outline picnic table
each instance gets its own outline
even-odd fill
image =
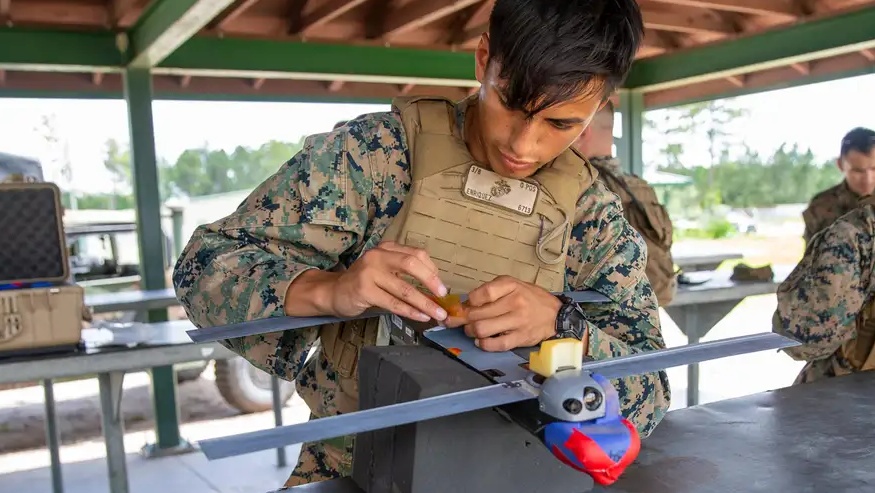
[[[84,351],[0,359],[0,384],[27,381],[43,381],[45,394],[47,446],[50,452],[53,493],[61,493],[63,489],[59,453],[59,440],[52,379],[98,374],[101,414],[111,493],[128,493],[128,486],[123,424],[120,414],[123,378],[125,373],[155,367],[232,356],[231,352],[217,343],[193,343],[185,332],[193,327],[189,321],[173,321],[150,324],[135,323],[128,327],[113,329],[84,329],[82,335]]]
[[[684,272],[710,271],[715,270],[725,261],[744,258],[741,253],[733,252],[725,252],[721,253],[695,254],[683,254],[673,255],[673,262]]]
[[[740,303],[748,297],[776,293],[778,285],[790,274],[793,266],[778,266],[773,268],[775,275],[772,281],[735,281],[730,278],[733,273],[726,271],[701,271],[688,274],[691,279],[705,281],[700,284],[690,285],[680,285],[672,303],[663,308],[687,338],[688,343],[697,343],[703,338]],[[687,406],[693,406],[699,403],[699,364],[688,365]]]

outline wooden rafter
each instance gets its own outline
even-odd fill
[[[651,0],[651,1],[679,7],[689,7],[709,9],[726,12],[777,17],[790,21],[794,20],[802,14],[800,10],[791,0]],[[682,13],[682,8],[677,10]]]
[[[228,24],[232,22],[244,13],[248,9],[258,2],[260,0],[238,0],[218,16],[210,23],[210,28],[220,31],[224,30]]]
[[[370,0],[328,0],[325,4],[303,17],[300,28],[298,33],[304,36],[309,36],[327,24],[369,1]]]
[[[645,27],[655,30],[689,34],[705,34],[732,35],[738,32],[737,28],[723,18],[715,15],[708,15],[708,11],[694,10],[690,8],[684,9],[684,13],[670,11],[663,9],[654,9],[642,8]]]
[[[109,7],[109,23],[111,27],[116,28],[122,25],[128,25],[133,23],[135,17],[138,13],[136,8],[137,0],[111,0]]]
[[[390,40],[400,35],[432,23],[478,3],[481,0],[430,0],[426,2],[419,1],[411,2],[391,11],[387,16],[382,34],[383,39]]]
[[[0,0],[0,24],[10,24],[11,26],[12,21],[10,13],[11,13],[11,0]]]

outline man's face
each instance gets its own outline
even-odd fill
[[[601,91],[587,91],[593,94],[583,94],[578,98],[552,106],[528,118],[525,113],[508,109],[505,103],[504,91],[505,81],[498,78],[499,68],[496,62],[489,65],[488,39],[484,35],[476,52],[476,75],[481,84],[477,124],[483,153],[493,171],[505,177],[521,178],[531,176],[541,167],[550,162],[570,146],[578,137],[604,103]]]
[[[867,154],[854,150],[849,151],[844,157],[839,159],[838,166],[843,173],[850,189],[854,192],[860,195],[867,195],[872,194],[875,189],[875,149],[873,149]]]

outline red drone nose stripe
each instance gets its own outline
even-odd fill
[[[590,475],[597,484],[604,485],[609,485],[617,481],[624,471],[636,458],[640,450],[640,438],[633,424],[623,417],[618,424],[622,424],[624,431],[619,435],[608,438],[608,442],[604,446],[578,429],[573,429],[561,447],[554,444],[551,448],[552,454],[565,464],[575,469]],[[614,461],[605,450],[606,447],[616,450],[618,439],[628,440],[628,444],[620,460]],[[566,452],[572,456],[567,456]]]

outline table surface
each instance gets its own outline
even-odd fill
[[[673,255],[674,263],[678,265],[681,269],[696,267],[703,265],[719,264],[727,260],[741,259],[744,256],[740,253],[734,252],[725,252],[723,253],[699,254],[683,254]]]
[[[93,309],[96,313],[120,311],[166,308],[180,304],[173,289],[169,289],[143,291],[139,290],[125,291],[93,294],[85,296],[85,304]]]
[[[185,332],[194,326],[187,320],[146,324],[142,323],[122,324],[112,328],[89,328],[82,331],[84,346],[81,350],[37,355],[0,358],[0,383],[8,383],[74,376],[115,371],[130,371],[193,361],[229,357],[232,353],[218,343],[193,343]]]
[[[731,279],[732,271],[703,271],[687,273],[688,277],[694,282],[705,281],[700,284],[689,285],[685,284],[679,285],[677,292],[669,307],[737,300],[737,302],[747,297],[752,296],[775,293],[779,285],[790,273],[795,266],[787,265],[772,266],[775,277],[770,281],[735,281]]]
[[[875,446],[875,394],[871,390],[875,384],[875,371],[751,395],[669,412],[651,436],[644,440],[639,457],[618,482],[607,487],[596,486],[592,493],[770,493],[782,491],[796,493],[854,493],[875,490]],[[284,493],[363,493],[350,479],[325,482],[280,490]]]
[[[875,393],[871,392],[875,379],[875,373],[869,372],[772,391],[671,412],[644,443],[640,456],[620,481],[609,487],[598,487],[593,491],[609,493],[752,493],[780,491],[798,493],[846,493],[875,490]]]

